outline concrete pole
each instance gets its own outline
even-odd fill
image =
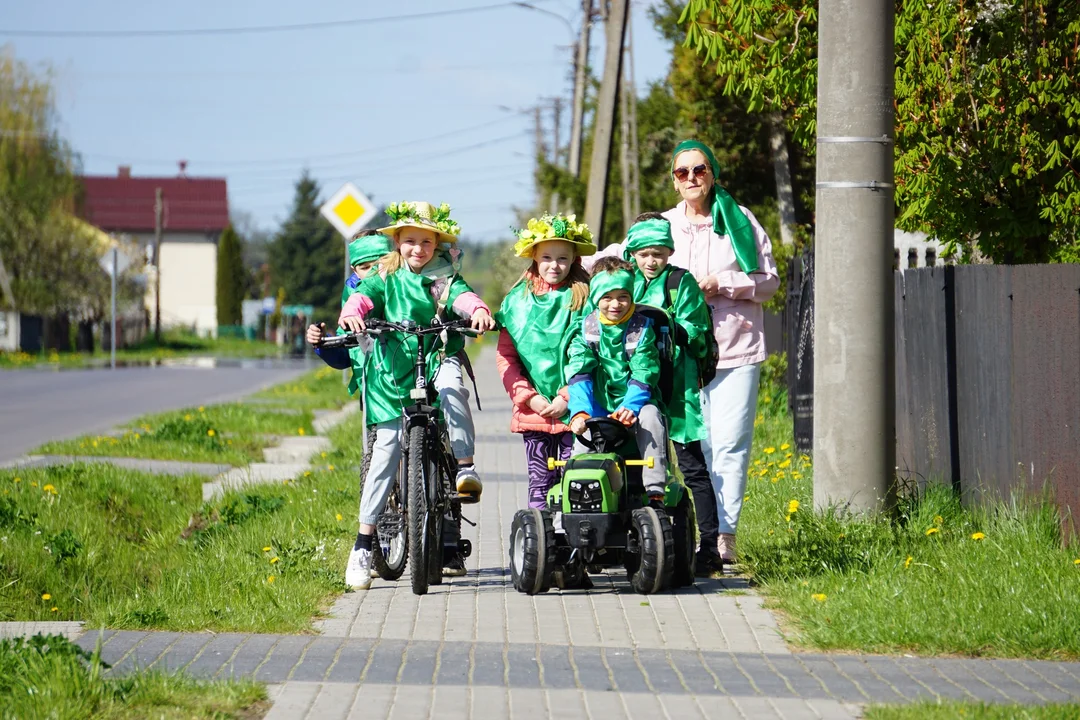
[[[561,166],[560,155],[561,148],[560,143],[560,129],[563,99],[560,97],[553,97],[553,142],[552,163],[557,166]],[[552,194],[550,206],[550,212],[557,215],[560,211],[560,207],[561,200],[558,191]]]
[[[161,288],[161,266],[160,262],[163,225],[163,191],[162,187],[156,187],[154,204],[155,222],[154,262],[155,272],[155,309],[154,330],[155,344],[160,346],[161,338],[161,302],[160,298]]]
[[[629,230],[635,216],[632,209],[632,180],[630,138],[631,132],[629,106],[629,87],[626,58],[624,57],[623,71],[621,79],[619,96],[620,102],[619,112],[620,118],[620,166],[622,202],[623,230],[624,234]]]
[[[584,12],[575,61],[575,74],[570,143],[568,155],[568,170],[576,177],[580,176],[581,168],[581,151],[583,127],[584,103],[587,75],[592,8],[592,0],[583,0],[582,4]]]
[[[118,252],[115,245],[112,250],[111,279],[111,322],[110,345],[110,365],[112,369],[116,369],[116,341],[117,323],[116,319],[117,311],[117,284]]]
[[[600,247],[606,245],[602,235],[613,133],[621,71],[626,22],[629,11],[629,0],[611,0],[605,31],[606,41],[605,61],[594,124],[593,144],[585,207],[585,220]]]
[[[894,214],[893,157],[894,0],[821,0],[819,14],[819,52],[814,324],[814,503],[819,509],[839,502],[857,513],[887,506],[895,472],[894,308],[892,271]]]
[[[636,82],[635,84],[632,19],[632,10],[627,15],[626,44],[626,61],[628,65],[628,71],[626,75],[628,99],[628,119],[630,131],[630,183],[631,213],[634,218],[641,212],[640,187],[640,160],[638,136]]]

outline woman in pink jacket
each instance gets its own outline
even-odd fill
[[[547,458],[567,459],[571,452],[574,436],[567,425],[568,395],[564,372],[572,331],[580,325],[589,293],[589,277],[582,267],[580,258],[596,252],[589,229],[571,217],[556,215],[530,220],[526,229],[520,231],[515,250],[518,257],[531,258],[532,264],[508,293],[495,317],[502,327],[497,348],[496,363],[504,386],[513,404],[511,432],[523,434],[529,479],[528,508],[545,508],[547,492],[558,479],[558,473],[548,470]]]
[[[717,536],[718,551],[724,563],[736,562],[735,536],[744,495],[751,452],[761,363],[766,359],[763,303],[774,295],[780,283],[769,237],[750,210],[737,204],[730,194],[716,183],[719,166],[709,146],[694,140],[686,140],[677,145],[672,155],[671,174],[674,187],[683,200],[662,215],[670,221],[674,248],[669,264],[687,269],[697,280],[709,305],[719,352],[716,376],[702,391],[702,411],[709,432],[701,447],[716,491],[717,508],[696,507],[703,546],[710,536]],[[622,245],[604,247],[600,255],[621,254]]]

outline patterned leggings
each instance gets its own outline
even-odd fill
[[[529,508],[543,509],[546,505],[547,492],[556,484],[560,475],[560,469],[548,470],[547,463],[549,456],[563,461],[570,457],[573,446],[574,435],[570,432],[556,433],[555,434],[536,431],[527,431],[523,433],[529,480]]]

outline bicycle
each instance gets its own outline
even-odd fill
[[[366,333],[347,333],[323,339],[323,347],[356,347],[364,335],[378,336],[391,332],[414,336],[417,340],[414,387],[409,394],[411,404],[403,406],[404,446],[397,483],[392,492],[402,510],[391,508],[390,503],[377,523],[380,549],[385,556],[399,557],[392,552],[394,541],[404,535],[407,557],[401,557],[400,566],[387,563],[392,572],[399,567],[398,578],[410,556],[413,561],[413,570],[410,575],[412,591],[418,595],[426,594],[430,585],[442,583],[444,521],[447,516],[460,523],[462,499],[456,491],[457,462],[451,451],[447,429],[440,410],[436,407],[437,395],[434,384],[427,381],[428,337],[448,332],[471,336],[480,334],[472,330],[468,320],[441,322],[437,319],[429,326],[422,326],[412,321],[398,323],[373,318],[366,320]],[[471,552],[471,542],[459,539],[459,550],[467,557]],[[381,575],[384,567],[376,566]],[[387,541],[384,549],[384,528]],[[407,521],[399,524],[403,515]],[[405,488],[399,489],[403,479]]]

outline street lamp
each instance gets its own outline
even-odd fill
[[[526,9],[546,14],[556,18],[563,22],[566,26],[570,35],[570,43],[572,47],[576,44],[576,34],[572,25],[565,17],[549,10],[541,8],[526,2],[512,2],[511,4]]]

